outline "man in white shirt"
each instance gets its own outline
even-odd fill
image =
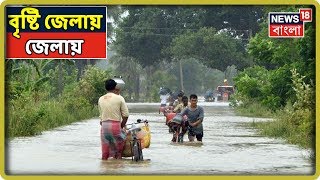
[[[160,107],[165,107],[167,105],[167,101],[169,97],[169,94],[164,94],[166,95],[160,95],[161,104]]]

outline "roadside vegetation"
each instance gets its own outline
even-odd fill
[[[111,76],[110,72],[101,70],[91,66],[87,66],[85,71],[79,80],[77,80],[77,68],[70,68],[75,66],[74,61],[68,64],[64,63],[57,64],[54,60],[7,60],[6,65],[6,127],[6,135],[10,138],[18,136],[30,136],[39,134],[43,131],[64,125],[69,124],[73,122],[98,116],[98,111],[96,106],[97,98],[104,93],[104,80]],[[65,66],[62,68],[58,66]]]
[[[314,148],[315,144],[315,98],[315,90],[308,85],[304,83],[303,78],[296,70],[292,70],[292,78],[294,94],[296,98],[294,102],[288,101],[284,107],[277,110],[273,110],[267,107],[261,103],[256,102],[248,104],[252,101],[240,101],[243,102],[239,105],[237,105],[235,100],[232,101],[231,105],[235,107],[236,112],[240,115],[247,116],[261,117],[272,118],[272,121],[262,122],[252,122],[251,125],[252,126],[259,129],[261,134],[268,136],[285,139],[289,143],[298,145],[304,148]],[[245,99],[243,96],[240,98],[240,91],[234,97],[234,98],[238,97],[238,99]]]
[[[234,95],[231,104],[239,115],[265,117],[272,117],[273,121],[270,122],[252,123],[252,126],[256,127],[260,130],[261,134],[284,139],[289,143],[296,144],[305,148],[315,148],[315,123],[316,119],[315,112],[315,38],[314,23],[305,23],[305,34],[304,38],[296,39],[273,39],[268,37],[267,29],[267,25],[251,39],[248,45],[248,52],[255,62],[255,66],[246,68],[234,78],[235,84],[237,91]],[[286,8],[280,8],[276,11],[298,11],[298,9]]]

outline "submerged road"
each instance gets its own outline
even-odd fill
[[[203,143],[193,143],[187,142],[187,136],[184,143],[178,144],[170,142],[172,136],[168,131],[164,116],[158,113],[158,103],[128,103],[130,113],[129,122],[133,122],[137,119],[148,119],[151,130],[151,147],[143,150],[145,161],[141,162],[132,162],[130,157],[119,160],[101,160],[100,139],[100,127],[98,118],[89,119],[45,132],[40,136],[17,138],[6,142],[6,161],[5,168],[7,174],[65,174],[72,175],[97,174],[108,175],[112,174],[129,175],[135,174],[152,175],[187,175],[191,174],[198,175],[282,175],[286,174],[295,175],[310,175],[314,173],[314,168],[309,160],[310,150],[302,149],[294,145],[286,144],[283,140],[259,136],[256,130],[249,127],[243,123],[255,121],[268,121],[269,119],[245,117],[236,116],[227,103],[211,102],[200,102],[205,111]]]

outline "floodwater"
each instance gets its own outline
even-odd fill
[[[256,130],[244,125],[245,122],[267,121],[270,119],[244,117],[236,116],[227,103],[213,102],[198,102],[203,106],[205,111],[203,143],[196,142],[190,143],[185,135],[183,144],[170,142],[172,135],[168,131],[164,116],[158,113],[158,103],[127,103],[131,114],[128,122],[133,122],[137,119],[148,119],[151,130],[151,146],[147,149],[143,149],[144,161],[140,162],[134,162],[129,158],[119,159],[101,160],[100,137],[100,127],[98,118],[86,120],[44,132],[40,135],[34,137],[16,138],[6,142],[6,160],[5,169],[7,174],[34,174],[40,174],[49,175],[53,174],[72,175],[83,175],[87,174],[94,175],[131,175],[135,174],[146,175],[268,175],[313,175],[315,170],[309,159],[311,151],[287,144],[282,140],[259,136]]]

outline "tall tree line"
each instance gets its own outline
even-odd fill
[[[127,15],[116,21],[115,35],[113,48],[120,56],[129,57],[144,69],[146,69],[146,78],[150,77],[157,69],[162,62],[169,63],[178,63],[187,59],[193,58],[210,68],[219,70],[225,72],[229,66],[235,65],[237,69],[242,69],[247,66],[251,65],[251,60],[246,53],[246,45],[250,37],[254,35],[259,29],[259,21],[262,16],[262,7],[256,6],[124,6],[120,8]],[[152,85],[150,80],[147,80],[147,92],[148,94]],[[183,80],[183,77],[178,78]]]

